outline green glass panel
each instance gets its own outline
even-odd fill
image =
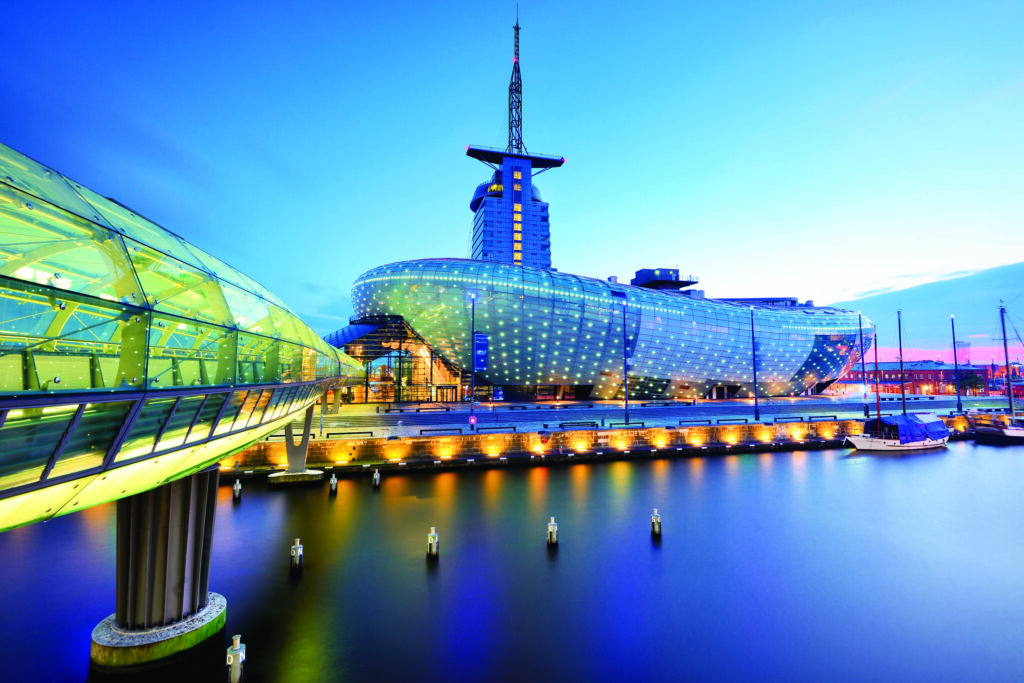
[[[54,205],[68,210],[80,216],[100,223],[104,222],[101,216],[75,192],[63,176],[6,146],[0,143],[0,181],[44,200]]]
[[[146,348],[145,341],[149,312],[68,293],[57,297],[52,289],[11,282],[9,287],[0,287],[0,388],[0,392],[78,390],[109,390],[119,388],[141,388],[144,377]]]
[[[125,442],[115,458],[115,463],[150,454],[153,450],[157,436],[173,409],[176,399],[172,397],[147,400],[138,415]]]
[[[278,347],[278,364],[279,371],[277,377],[277,381],[284,382],[293,382],[302,381],[303,375],[303,361],[306,354],[308,354],[308,350],[301,346],[284,342],[279,342]]]
[[[160,452],[179,447],[184,443],[186,435],[203,403],[204,395],[183,397],[179,403],[171,419],[168,423],[160,440],[155,451]]]
[[[238,332],[238,348],[236,380],[236,384],[252,384],[271,383],[279,381],[280,373],[279,355],[281,342],[266,337]]]
[[[243,404],[230,431],[235,431],[246,427],[254,409],[263,392],[257,390],[249,391]]]
[[[154,313],[153,321],[149,329],[149,363],[146,375],[151,389],[222,385],[233,381],[235,366],[235,332],[222,327]]]
[[[131,238],[197,268],[203,268],[203,264],[195,256],[180,237],[155,224],[118,203],[106,198],[71,180],[72,186],[97,212],[101,214],[114,229]]]
[[[272,306],[269,311],[273,324],[274,331],[272,335],[282,339],[307,345],[310,345],[310,341],[304,333],[305,324],[303,323],[293,314],[280,307]]]
[[[135,277],[119,235],[0,183],[0,275],[120,302],[142,305],[142,291]]]
[[[221,408],[227,399],[229,394],[211,394],[208,398],[200,413],[199,417],[194,426],[188,435],[187,440],[189,444],[206,439],[209,435],[214,421],[219,413]]]
[[[274,337],[282,336],[281,331],[276,328],[276,322],[271,316],[268,302],[257,296],[225,282],[221,282],[223,293],[235,321],[236,326],[241,330]]]
[[[202,263],[205,269],[213,273],[220,279],[233,284],[258,295],[270,302],[282,307],[287,308],[283,302],[252,279],[236,270],[224,262],[192,244],[188,244],[188,247]]]
[[[11,488],[37,482],[61,439],[77,409],[77,404],[53,407],[10,410],[0,430],[0,490]]]
[[[87,470],[102,466],[105,456],[117,435],[132,405],[131,401],[109,403],[87,404],[79,421],[54,466],[48,475],[48,480],[64,475]]]
[[[230,432],[233,424],[238,413],[246,399],[246,396],[249,392],[245,390],[233,393],[223,414],[215,429],[214,435],[217,436]]]
[[[247,423],[247,427],[252,427],[260,424],[263,418],[263,415],[272,396],[273,392],[272,390],[264,390],[261,394],[253,410],[250,418]]]
[[[135,241],[125,238],[128,253],[148,302],[155,310],[196,320],[234,328],[233,317],[225,299],[219,282],[209,274]]]

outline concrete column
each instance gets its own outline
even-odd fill
[[[116,612],[94,628],[90,657],[92,664],[101,669],[121,670],[152,663],[191,648],[219,632],[225,626],[226,602],[223,597],[208,591],[209,568],[214,525],[219,469],[215,466],[193,475],[117,501]]]
[[[289,422],[285,428],[285,443],[288,466],[286,472],[277,472],[268,476],[268,484],[273,485],[277,484],[316,481],[322,480],[323,472],[319,470],[306,470],[306,461],[314,411],[314,406],[310,405],[304,414],[303,433],[300,443],[295,443],[294,438],[293,423]]]

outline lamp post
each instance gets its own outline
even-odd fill
[[[957,412],[963,412],[963,409],[961,399],[961,392],[958,362],[957,345],[955,329],[954,315],[950,315],[953,346],[953,355],[954,359],[955,375],[957,398]]]
[[[470,342],[471,364],[471,379],[470,402],[470,407],[471,419],[474,415],[475,393],[476,352],[475,345],[475,303],[476,293],[470,293],[471,305],[471,329]]]
[[[628,426],[629,420],[628,374],[627,340],[626,323],[626,310],[627,298],[625,292],[613,291],[612,296],[620,300],[618,302],[622,307],[623,352],[623,375],[624,397],[624,405],[625,421]]]
[[[757,360],[754,321],[754,309],[752,305],[750,308],[751,334],[751,345],[752,357],[753,379],[754,405],[754,417],[755,421],[760,421],[760,416],[758,399],[757,376]]]
[[[869,418],[869,408],[867,403],[866,374],[864,358],[864,343],[862,321],[862,315],[859,311],[858,316],[860,355],[860,361],[862,372],[862,391],[863,409],[865,418]]]

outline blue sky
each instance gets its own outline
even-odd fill
[[[1024,24],[1023,3],[683,3],[521,3],[525,144],[534,152],[565,155],[567,164],[537,179],[551,210],[554,267],[603,278],[645,267],[675,267],[698,276],[710,296],[785,295],[826,303],[873,291],[1024,260],[1024,72],[1019,27]],[[274,291],[322,333],[343,325],[350,313],[348,291],[358,273],[387,261],[466,254],[471,222],[468,200],[488,169],[464,156],[465,144],[505,146],[514,3],[122,3],[10,2],[0,32],[6,57],[0,61],[0,141],[137,210],[238,267]]]

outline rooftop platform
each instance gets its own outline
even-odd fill
[[[533,169],[544,169],[561,167],[565,162],[565,158],[546,155],[512,153],[501,149],[471,145],[467,147],[467,156],[491,164],[501,164],[504,158],[511,157],[529,160]]]

